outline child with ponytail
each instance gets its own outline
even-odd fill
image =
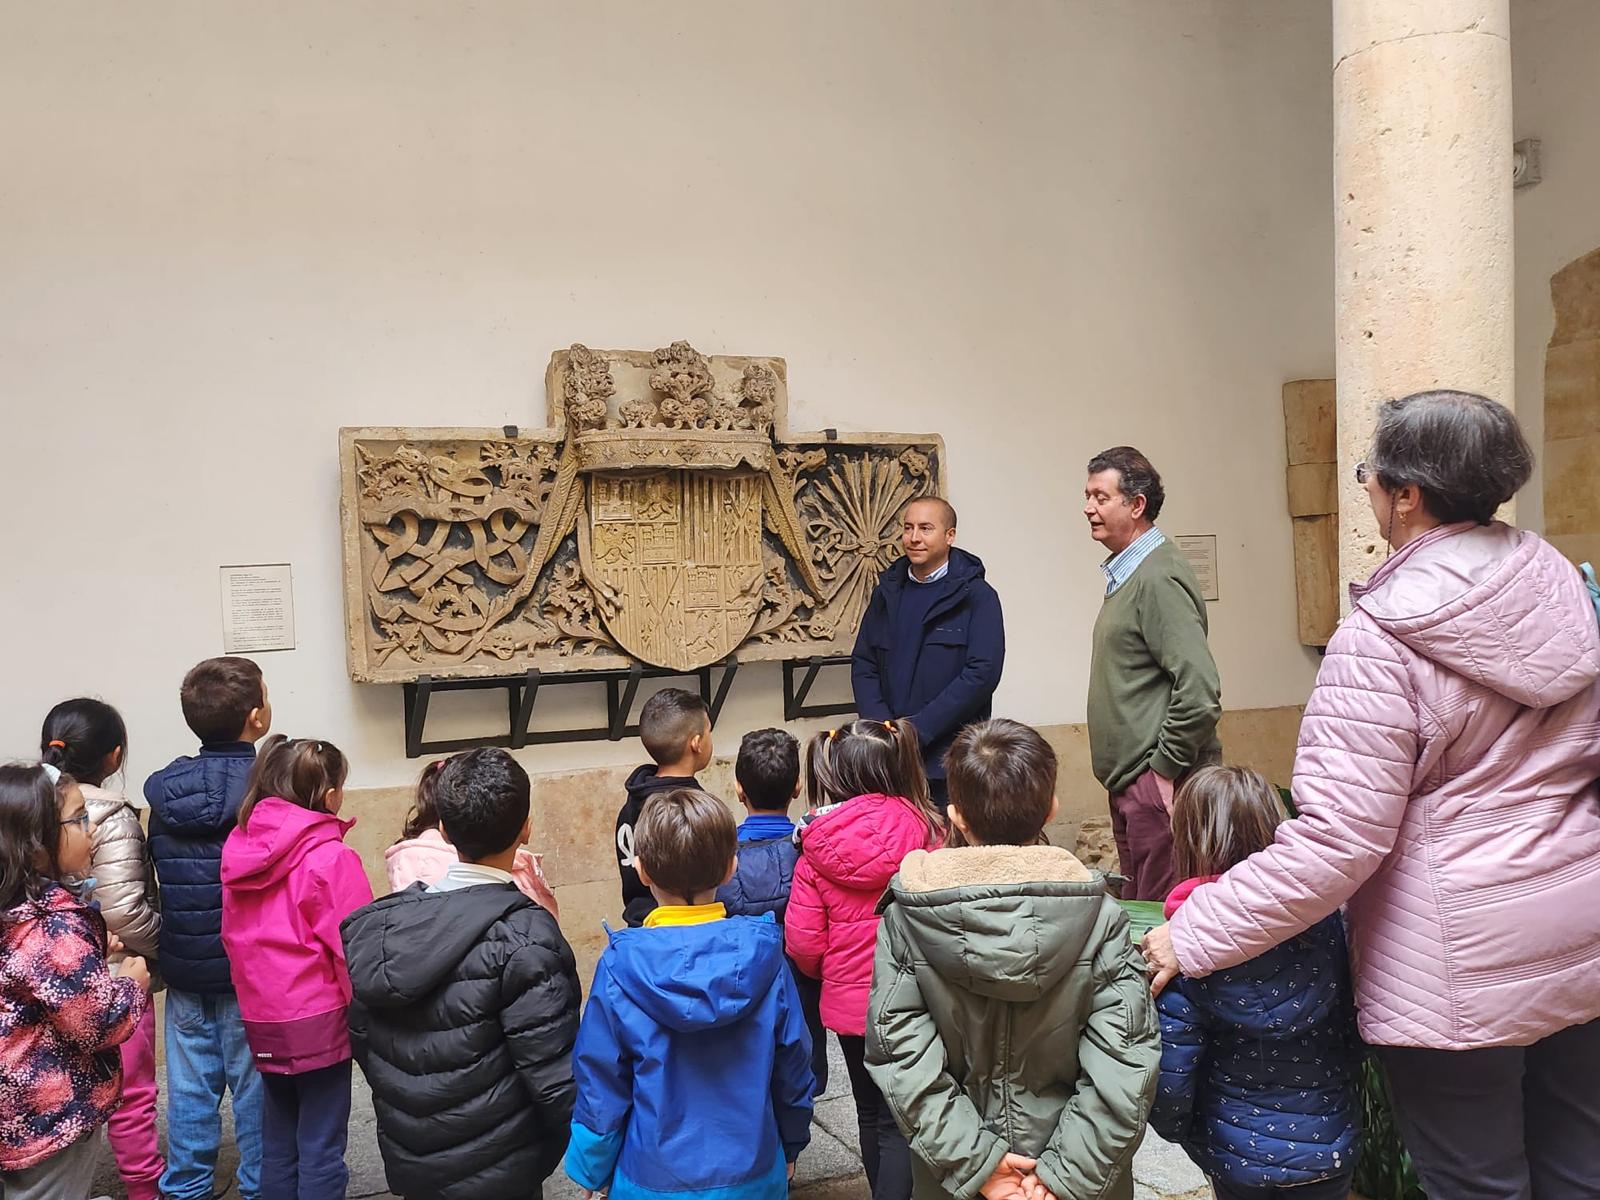
[[[443,833],[435,796],[438,777],[450,759],[436,760],[425,767],[419,778],[414,801],[400,837],[385,853],[385,868],[391,892],[398,892],[418,882],[431,886],[443,878],[451,866],[461,861],[456,849]],[[510,871],[517,889],[559,920],[558,904],[542,870],[541,857],[520,846]]]
[[[339,926],[345,917],[374,899],[359,855],[342,841],[354,822],[338,820],[347,770],[346,758],[329,742],[275,735],[262,747],[222,857],[222,937],[230,960],[242,966],[233,976],[246,1035],[263,1082],[262,1197],[302,1200],[343,1200],[349,1176],[344,1162],[350,1109],[351,1055],[347,1019],[351,990]]]
[[[821,981],[821,1022],[838,1035],[856,1104],[863,1160],[874,1200],[907,1200],[911,1192],[911,1158],[908,1144],[866,1068],[864,1034],[879,918],[876,906],[907,853],[937,848],[944,841],[944,821],[930,797],[916,731],[908,721],[860,720],[814,741],[808,752],[809,800],[816,811],[798,833],[801,848],[785,919],[786,950],[801,971]]]
[[[63,880],[89,875],[93,825],[78,783],[53,764],[0,766],[0,1037],[0,1194],[11,1200],[85,1200],[92,1184],[99,1145],[98,1130],[118,1104],[122,1083],[117,1047],[135,1033],[149,1005],[149,975],[142,957],[130,957],[114,968],[108,960],[115,947],[102,917]]]
[[[154,978],[161,920],[155,874],[141,817],[146,802],[104,788],[106,781],[123,772],[127,741],[125,723],[115,708],[101,700],[84,697],[62,701],[47,713],[41,733],[41,759],[77,781],[92,824],[90,869],[84,882],[110,933],[120,940],[126,953],[146,958]],[[158,1145],[155,1005],[148,1005],[132,1037],[121,1043],[122,1103],[106,1123],[113,1155],[130,1200],[159,1200],[159,1181],[166,1165]]]

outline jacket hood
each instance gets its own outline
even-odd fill
[[[225,835],[234,825],[244,778],[254,765],[254,752],[247,746],[239,753],[202,754],[196,757],[181,757],[146,781],[144,792],[147,802],[156,810],[162,826],[168,831],[182,837],[204,837]]]
[[[1222,1026],[1234,1028],[1253,1038],[1282,1039],[1305,1035],[1334,1018],[1348,995],[1346,948],[1337,913],[1295,937],[1246,962],[1198,979],[1186,978],[1181,984],[1188,999]]]
[[[1351,585],[1352,601],[1383,629],[1416,653],[1519,704],[1543,709],[1565,702],[1600,678],[1600,634],[1593,605],[1578,572],[1559,552],[1535,534],[1497,522],[1486,526],[1457,524],[1439,527],[1414,540],[1384,564],[1366,585]]]
[[[93,820],[97,823],[103,822],[119,809],[126,808],[137,812],[148,808],[148,803],[141,798],[128,796],[92,785],[80,784],[80,790]]]
[[[385,850],[385,863],[414,856],[430,860],[436,860],[442,871],[459,860],[458,854],[438,828],[422,830],[416,838],[398,840]]]
[[[694,925],[628,929],[612,932],[610,948],[611,972],[623,994],[659,1025],[684,1033],[737,1023],[765,998],[784,965],[781,928],[770,919],[734,917]]]
[[[371,1009],[403,1007],[428,996],[456,974],[462,961],[483,942],[486,932],[511,913],[537,906],[512,885],[480,885],[437,894],[418,884],[382,898],[350,915],[341,926],[354,998]]]
[[[948,573],[943,582],[949,590],[956,591],[966,584],[986,578],[986,571],[983,561],[976,555],[957,547],[951,547]],[[903,554],[880,575],[880,584],[897,589],[910,586],[908,575],[910,562]]]
[[[933,838],[922,815],[905,799],[880,795],[858,796],[816,818],[802,833],[802,853],[823,876],[844,887],[865,891],[882,891],[898,871],[907,853],[926,848]]]
[[[1102,881],[1066,850],[1049,846],[978,846],[911,852],[905,859],[884,903],[896,905],[907,936],[928,960],[936,974],[967,991],[1005,1001],[1032,1001],[1054,989],[1077,967],[1092,937],[1117,915]]]
[[[666,776],[659,775],[657,766],[653,764],[645,764],[635,769],[628,778],[625,785],[630,801],[640,803],[656,792],[681,788],[699,788],[698,781],[692,777]]]
[[[281,798],[268,796],[261,799],[252,810],[247,826],[241,825],[231,834],[223,857],[221,877],[224,885],[241,890],[258,890],[277,885],[318,846],[339,842],[355,822],[342,820],[330,814],[313,812]]]

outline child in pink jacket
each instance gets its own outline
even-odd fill
[[[429,886],[442,879],[451,866],[460,861],[458,853],[443,834],[435,802],[436,780],[449,759],[429,763],[419,778],[414,803],[399,839],[385,852],[385,866],[391,892],[397,892],[419,882]],[[557,900],[542,871],[541,856],[519,847],[511,871],[517,889],[559,920]]]
[[[348,763],[331,743],[276,736],[264,743],[222,857],[222,938],[230,960],[246,1035],[263,1082],[262,1196],[333,1200],[344,1197],[348,1175],[344,1162],[350,1106],[351,1056],[346,1013],[351,994],[340,931],[342,919],[374,899],[358,854],[342,842],[352,823],[337,819]]]
[[[800,970],[822,982],[821,1022],[838,1035],[856,1104],[863,1159],[874,1200],[907,1200],[911,1190],[910,1148],[865,1066],[865,1027],[878,925],[877,906],[906,853],[937,848],[943,843],[943,820],[930,798],[916,733],[910,722],[864,720],[835,731],[809,757],[813,778],[828,781],[833,794],[813,797],[835,801],[819,808],[799,833],[801,849],[785,919],[785,948]]]

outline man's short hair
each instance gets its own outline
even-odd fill
[[[906,503],[902,511],[901,518],[903,523],[912,506],[925,503],[935,506],[939,509],[943,520],[945,529],[957,529],[957,511],[946,499],[936,495],[927,495],[914,498]]]
[[[702,791],[688,788],[656,793],[646,802],[634,829],[634,851],[654,885],[670,895],[687,899],[716,889],[723,883],[738,846],[734,819],[722,801]]]
[[[437,776],[434,801],[442,830],[463,860],[475,862],[517,846],[530,813],[530,780],[527,773],[504,748],[477,748],[450,758]]]
[[[265,699],[262,673],[257,663],[242,657],[227,656],[207,659],[194,666],[184,677],[180,690],[180,703],[186,723],[203,743],[234,741],[240,738],[252,710],[262,707]]]
[[[705,702],[698,694],[679,688],[665,688],[655,693],[644,705],[639,720],[640,736],[646,750],[657,765],[673,763],[684,757],[690,739],[704,732],[709,721],[709,711]]]
[[[1160,474],[1146,456],[1132,446],[1118,446],[1103,451],[1092,458],[1087,465],[1087,474],[1093,475],[1106,470],[1115,470],[1119,475],[1119,491],[1130,500],[1137,495],[1146,499],[1144,518],[1153,522],[1158,518],[1164,503],[1165,493]]]
[[[785,812],[794,797],[800,770],[798,741],[783,729],[768,728],[749,732],[742,739],[735,765],[735,777],[752,809]]]
[[[1057,780],[1057,756],[1045,739],[1032,728],[1009,719],[994,719],[969,725],[959,733],[945,757],[950,804],[957,808],[975,839],[984,844],[1025,845],[1037,842],[1049,817]]]

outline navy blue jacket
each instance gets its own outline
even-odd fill
[[[810,1041],[793,979],[785,967],[781,931],[770,919],[728,918],[702,923],[614,931],[598,962],[573,1053],[576,1101],[565,1164],[568,1175],[583,1189],[608,1190],[613,1200],[670,1200],[704,1195],[723,1200],[787,1200],[786,1162],[793,1162],[811,1138],[813,1080]]]
[[[769,914],[782,925],[792,885],[793,872],[799,853],[791,836],[742,842],[738,845],[735,875],[716,892],[716,900],[724,904],[729,916],[745,916],[760,917]]]
[[[908,692],[896,695],[890,671],[890,653],[901,636],[899,611],[904,591],[911,586],[908,560],[902,557],[882,574],[864,615],[853,653],[852,679],[856,709],[863,719],[909,719],[917,729],[930,779],[944,779],[944,754],[962,727],[991,716],[993,694],[1001,679],[1005,650],[1003,617],[999,596],[986,581],[982,560],[958,548],[952,548],[943,592],[922,622],[915,670]]]
[[[1207,1176],[1241,1187],[1287,1186],[1315,1182],[1353,1169],[1361,1149],[1355,1084],[1362,1051],[1355,1031],[1344,936],[1338,915],[1330,916],[1301,935],[1251,960],[1202,979],[1178,978],[1158,998],[1162,1038],[1160,1078],[1149,1125],[1167,1140],[1180,1143]]]
[[[222,908],[221,859],[224,842],[236,823],[238,809],[255,762],[255,748],[248,742],[205,744],[196,757],[181,756],[146,780],[143,793],[150,806],[148,842],[161,890],[162,925],[159,937],[159,957],[166,983],[177,990],[208,995],[233,993],[228,960],[221,939]]]

